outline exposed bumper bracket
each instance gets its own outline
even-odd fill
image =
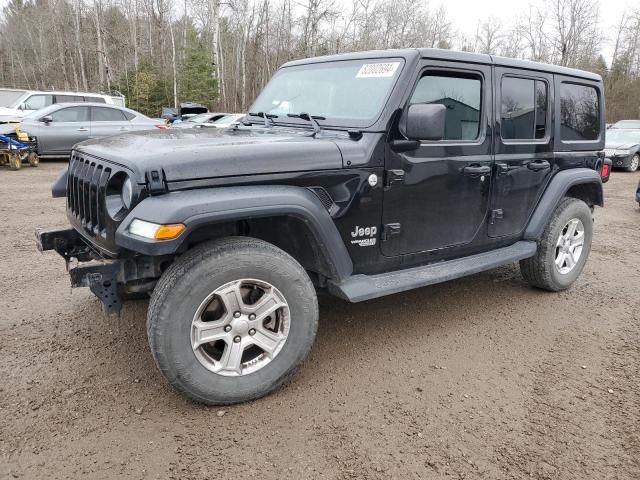
[[[91,249],[80,235],[73,229],[53,229],[49,230],[36,230],[35,234],[37,246],[41,252],[54,250],[65,259],[71,280],[72,288],[87,287],[101,300],[105,313],[119,312],[122,306],[122,301],[118,287],[118,282],[122,269],[122,264],[121,260],[95,259]]]

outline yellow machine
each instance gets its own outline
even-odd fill
[[[11,170],[17,170],[21,168],[23,161],[27,161],[33,167],[37,167],[39,163],[39,158],[37,154],[35,141],[25,132],[20,131],[19,125],[15,130],[15,139],[11,136],[0,135],[0,165],[8,165]]]

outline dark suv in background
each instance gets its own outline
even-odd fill
[[[159,368],[173,386],[196,401],[217,405],[258,398],[285,382],[311,350],[318,324],[317,290],[323,290],[353,303],[441,282],[518,261],[525,280],[533,286],[551,291],[566,289],[580,276],[589,255],[593,233],[592,210],[603,205],[602,183],[610,170],[604,160],[604,102],[601,77],[583,71],[486,55],[429,49],[409,49],[358,53],[294,61],[281,66],[254,103],[243,124],[225,130],[207,129],[134,132],[79,144],[55,190],[67,198],[68,229],[37,231],[39,250],[55,250],[65,258],[73,287],[88,286],[110,312],[120,310],[122,299],[145,292],[151,294],[147,322],[150,347]]]

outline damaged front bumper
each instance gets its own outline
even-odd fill
[[[49,230],[36,230],[35,234],[37,246],[41,252],[54,250],[64,258],[67,266],[67,270],[70,276],[72,288],[87,287],[102,301],[103,310],[107,313],[119,312],[122,307],[122,299],[117,285],[123,281],[124,272],[122,260],[106,259],[99,256],[75,229],[51,229]]]

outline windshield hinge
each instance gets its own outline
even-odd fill
[[[405,171],[400,169],[395,170],[391,170],[387,170],[386,174],[385,185],[385,189],[389,189],[396,184],[400,184],[404,183]]]
[[[158,170],[148,170],[145,174],[147,189],[150,195],[156,195],[164,193],[167,191],[166,182],[164,171],[162,169]]]

